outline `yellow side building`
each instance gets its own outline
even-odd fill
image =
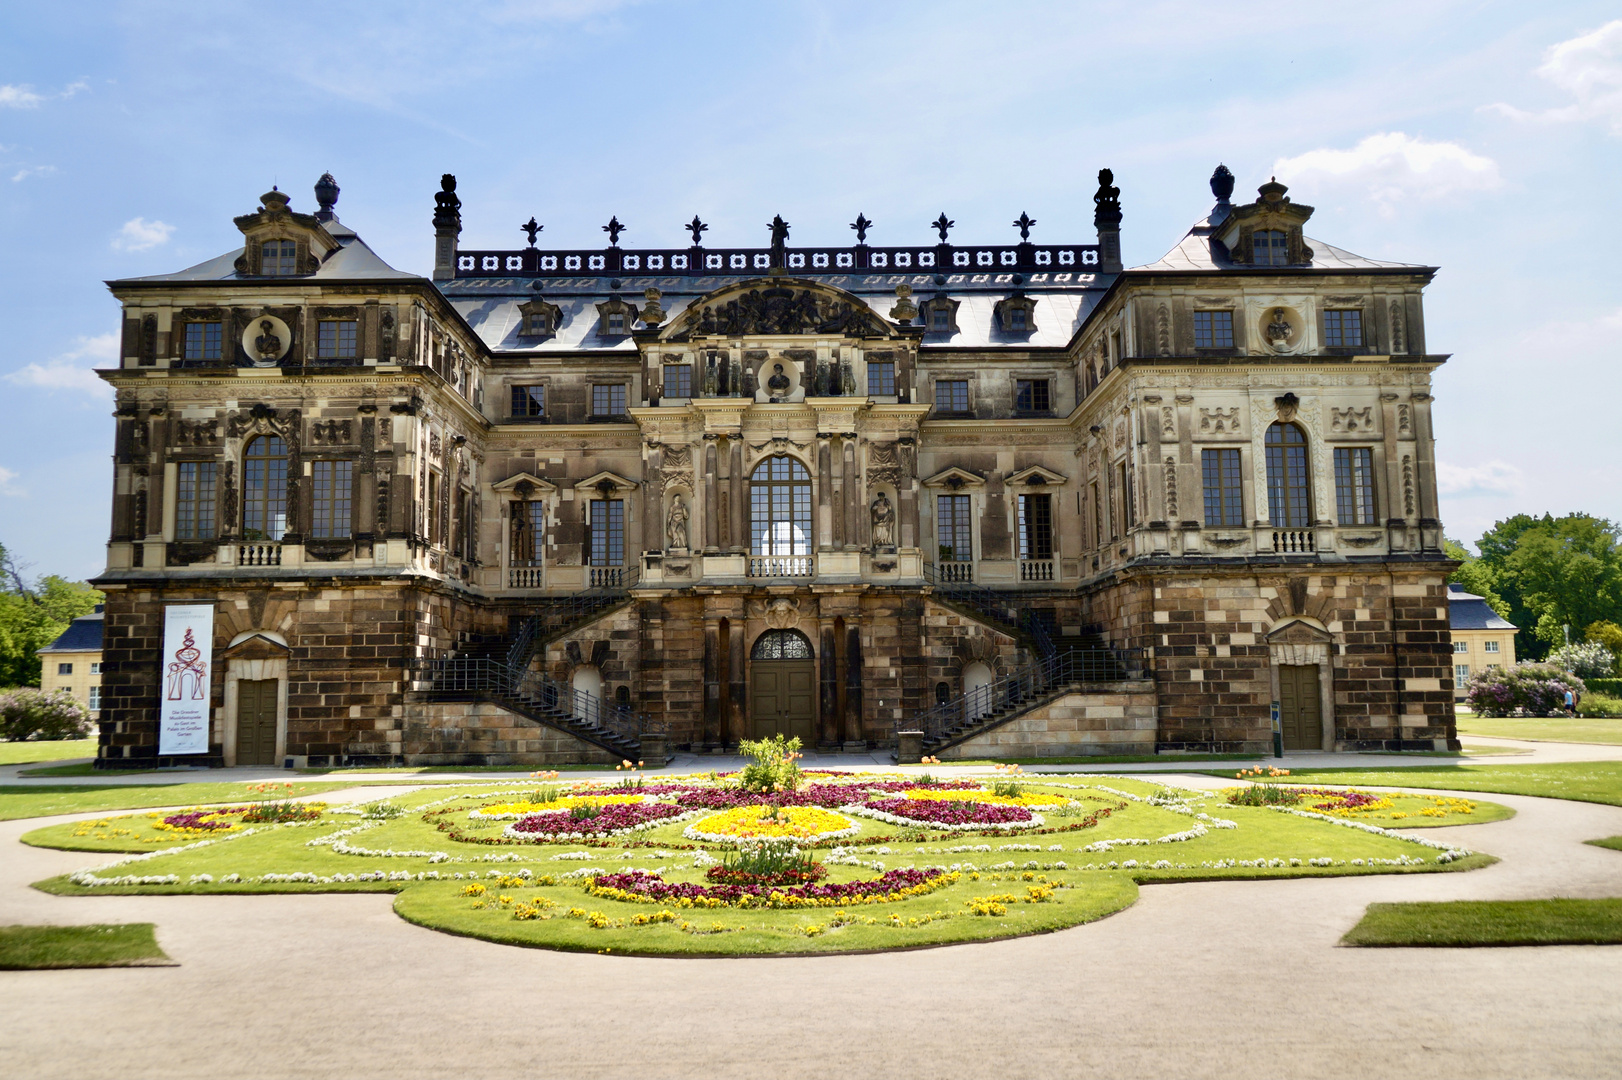
[[[42,661],[41,688],[46,691],[66,691],[90,710],[93,721],[101,708],[102,655],[104,616],[102,606],[98,605],[94,613],[74,619],[69,628],[49,646],[36,652]]]
[[[1497,614],[1482,597],[1462,590],[1458,585],[1449,584],[1449,615],[1453,647],[1455,698],[1462,701],[1471,676],[1489,668],[1515,666],[1515,638],[1518,628]]]

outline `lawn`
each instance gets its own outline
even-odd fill
[[[1416,788],[1516,794],[1618,805],[1622,805],[1622,762],[1578,762],[1531,765],[1489,765],[1419,766],[1390,770],[1351,768],[1293,769],[1283,782],[1294,783]],[[1231,778],[1232,772],[1213,772],[1209,775]]]
[[[83,812],[116,811],[165,806],[185,806],[247,799],[247,783],[210,782],[187,784],[151,784],[110,786],[58,785],[18,785],[0,786],[0,821]],[[311,795],[356,785],[345,783],[298,783],[295,795]]]
[[[1585,843],[1595,846],[1622,851],[1622,836],[1615,836],[1587,841]]]
[[[393,797],[394,817],[356,807],[332,809],[311,823],[245,827],[152,840],[156,819],[144,813],[49,826],[27,834],[26,843],[139,853],[35,885],[59,895],[396,892],[395,910],[408,922],[509,944],[618,953],[718,955],[817,953],[947,944],[1055,930],[1101,917],[1132,903],[1142,882],[1469,870],[1494,861],[1486,856],[1264,808],[1228,805],[1220,796],[1137,779],[1079,777],[1025,782],[1023,791],[1048,799],[1044,821],[1024,831],[958,832],[837,814],[854,833],[809,848],[827,874],[815,888],[837,887],[839,898],[817,893],[727,899],[712,886],[715,863],[735,848],[685,833],[717,818],[713,807],[684,811],[681,819],[651,821],[645,830],[601,839],[511,840],[506,831],[515,819],[478,816],[526,791],[507,782],[452,785]],[[699,776],[672,792],[668,777],[656,777],[652,794],[630,802],[669,800],[707,782]],[[651,879],[675,896],[652,900],[612,883],[632,869],[632,889]],[[862,896],[874,881],[891,877],[899,883]],[[992,791],[963,795],[971,810]]]
[[[0,742],[0,766],[96,756],[97,739],[92,737],[77,740]]]
[[[1457,719],[1458,734],[1538,741],[1569,742],[1616,745],[1622,745],[1622,718],[1491,718],[1460,714]]]
[[[13,970],[142,966],[167,963],[169,959],[157,944],[152,923],[69,926],[0,926],[0,970]]]
[[[1343,944],[1361,946],[1430,947],[1622,944],[1622,899],[1564,899],[1390,903],[1370,904],[1362,920],[1342,939]]]

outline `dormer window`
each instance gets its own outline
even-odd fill
[[[956,333],[960,330],[956,321],[956,313],[960,302],[941,292],[919,304],[926,332],[943,334]]]
[[[1281,266],[1288,265],[1288,250],[1286,233],[1281,230],[1259,230],[1252,234],[1252,263],[1256,266]]]
[[[1009,330],[1013,332],[1026,331],[1028,321],[1028,312],[1022,308],[1011,308],[1008,313]]]
[[[994,315],[1004,333],[1023,335],[1035,330],[1034,309],[1036,301],[1028,296],[1017,294],[997,303],[994,309]]]
[[[265,276],[291,276],[297,273],[296,261],[297,245],[293,240],[272,240],[261,243],[261,274]]]
[[[546,337],[555,334],[561,323],[561,309],[545,300],[537,298],[519,305],[521,320],[519,337]]]
[[[606,332],[612,335],[621,335],[625,333],[625,314],[617,312],[612,312],[607,315],[606,322]]]
[[[952,321],[950,311],[943,307],[936,307],[931,310],[929,317],[929,326],[931,330],[940,331],[950,331]]]
[[[638,316],[637,308],[616,296],[603,303],[596,305],[599,313],[599,323],[598,336],[603,337],[621,337],[629,334]]]

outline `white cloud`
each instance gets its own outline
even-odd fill
[[[1503,102],[1487,107],[1517,120],[1575,122],[1596,119],[1609,121],[1612,133],[1622,135],[1622,20],[1615,20],[1601,27],[1548,48],[1537,74],[1571,95],[1575,100],[1571,105],[1539,112],[1525,110]]]
[[[28,493],[14,483],[20,475],[16,471],[0,466],[0,497],[23,497]]]
[[[28,167],[22,168],[10,177],[13,183],[19,182],[31,176],[50,176],[58,171],[55,166],[45,165],[44,166]]]
[[[35,362],[4,376],[5,380],[17,385],[53,391],[68,391],[98,397],[109,397],[112,389],[94,373],[93,367],[99,362],[104,366],[112,365],[118,360],[119,336],[115,331],[100,335],[76,338],[75,347],[43,364]],[[81,366],[81,361],[89,361],[90,366]]]
[[[111,247],[115,250],[129,252],[143,251],[166,243],[175,227],[159,221],[147,222],[144,218],[138,217],[125,223],[121,228],[119,233],[111,242]]]
[[[1322,148],[1275,161],[1274,175],[1288,183],[1310,183],[1317,188],[1344,187],[1359,191],[1380,207],[1383,213],[1391,213],[1399,203],[1415,199],[1440,199],[1463,193],[1496,189],[1503,184],[1496,161],[1472,152],[1455,142],[1431,141],[1398,132],[1369,135],[1350,150]]]
[[[44,101],[44,97],[31,91],[27,86],[0,85],[0,107],[21,108],[34,108]]]
[[[1437,462],[1438,489],[1444,496],[1516,496],[1522,491],[1522,470],[1516,466],[1499,460],[1491,460],[1472,466],[1460,466],[1441,461]]]

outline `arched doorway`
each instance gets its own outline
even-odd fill
[[[992,712],[991,689],[993,674],[989,666],[982,662],[976,661],[968,664],[962,669],[962,681],[965,705],[965,719],[973,720]]]
[[[751,652],[750,677],[751,738],[759,739],[781,734],[787,738],[799,737],[806,746],[814,743],[816,686],[815,665],[811,642],[804,634],[794,630],[769,630],[759,635]]]

